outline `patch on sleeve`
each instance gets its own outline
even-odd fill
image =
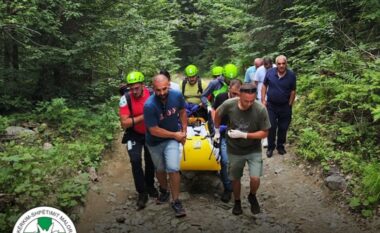
[[[125,96],[124,95],[120,98],[119,107],[126,107],[127,105],[127,101]]]

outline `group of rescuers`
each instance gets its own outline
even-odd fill
[[[250,180],[250,191],[248,198],[252,214],[260,213],[260,206],[256,197],[256,193],[259,187],[263,169],[262,148],[262,139],[268,138],[267,150],[266,154],[268,158],[272,157],[275,148],[281,156],[286,153],[284,146],[286,139],[286,134],[291,120],[292,108],[296,92],[296,75],[287,68],[287,58],[281,55],[275,58],[275,66],[270,58],[256,58],[252,66],[247,69],[246,76],[243,83],[237,78],[238,70],[234,64],[213,67],[211,71],[213,78],[208,85],[198,76],[198,67],[189,64],[185,69],[185,78],[181,85],[172,82],[168,71],[161,71],[152,78],[152,90],[144,85],[145,79],[143,74],[138,71],[130,72],[126,77],[127,92],[121,92],[119,110],[121,126],[125,129],[131,128],[133,133],[132,139],[128,141],[127,148],[131,163],[135,187],[138,193],[137,208],[144,209],[149,197],[156,198],[156,204],[169,203],[170,193],[172,198],[171,205],[175,212],[176,217],[186,216],[186,211],[179,199],[180,187],[180,162],[181,156],[180,143],[185,144],[188,121],[187,117],[188,111],[198,105],[199,114],[209,113],[213,118],[214,126],[214,132],[213,141],[220,143],[221,170],[220,175],[224,188],[221,198],[222,202],[229,202],[233,192],[235,202],[232,211],[236,216],[243,213],[241,203],[241,179],[245,164],[248,164]],[[159,184],[158,191],[154,185],[154,178],[155,174]],[[142,156],[144,158],[145,170],[142,166]],[[127,98],[129,98],[131,106],[128,106]]]

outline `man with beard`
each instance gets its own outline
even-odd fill
[[[286,139],[287,131],[291,121],[292,111],[292,105],[293,105],[296,93],[296,76],[291,70],[287,69],[287,58],[283,55],[281,55],[276,58],[276,68],[269,69],[266,74],[261,93],[262,97],[261,100],[264,106],[266,106],[269,114],[270,122],[272,126],[269,132],[268,139],[268,149],[266,154],[268,158],[272,157],[274,149],[276,148],[279,154],[283,155],[287,153],[284,146]],[[277,135],[277,144],[275,141]],[[266,95],[267,99],[264,99]]]
[[[154,166],[149,152],[145,144],[145,126],[143,118],[143,108],[145,101],[149,98],[150,94],[149,90],[144,85],[144,75],[138,71],[133,71],[127,75],[126,80],[129,89],[129,93],[125,93],[120,99],[119,113],[121,126],[125,129],[129,128],[131,134],[130,138],[126,141],[128,153],[130,159],[135,186],[138,193],[139,194],[137,204],[138,209],[143,209],[148,199],[148,194],[152,197],[158,197],[158,193],[154,185]],[[142,150],[144,147],[144,154],[145,174],[142,166]]]
[[[170,189],[172,196],[172,201],[171,205],[175,212],[175,217],[182,217],[187,215],[179,199],[180,185],[180,176],[179,172],[180,166],[180,158],[179,143],[184,144],[186,140],[187,120],[184,98],[180,92],[170,89],[169,79],[165,75],[159,74],[153,78],[153,89],[155,94],[148,99],[144,106],[144,121],[147,127],[146,138],[146,143],[151,154],[153,162],[155,166],[157,179],[160,185],[160,193],[156,204],[166,203],[169,199],[167,174],[169,175],[170,183]]]
[[[198,74],[199,72],[197,66],[190,64],[185,69],[185,74],[186,76],[182,83],[180,87],[186,102],[186,107],[189,113],[188,115],[192,115],[206,119],[207,117],[207,108],[202,107],[201,100],[201,95],[206,86],[205,82],[200,78]]]
[[[270,125],[267,111],[264,106],[256,101],[256,86],[251,83],[244,83],[240,89],[240,98],[230,98],[217,108],[215,115],[215,127],[217,132],[220,126],[221,120],[224,116],[228,116],[229,120],[227,126],[227,152],[229,161],[228,168],[229,177],[232,181],[232,185],[235,202],[232,210],[232,214],[239,215],[243,213],[241,206],[241,180],[246,162],[248,164],[250,180],[250,192],[248,196],[248,200],[251,206],[251,211],[254,215],[260,212],[260,207],[256,197],[256,193],[260,184],[260,178],[263,169],[261,149],[261,139],[267,136]],[[219,135],[215,133],[214,140],[220,140]]]

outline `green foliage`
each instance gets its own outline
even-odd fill
[[[356,197],[354,197],[350,199],[350,203],[349,204],[351,208],[356,208],[360,206],[360,199]]]
[[[0,116],[0,134],[4,132],[7,127],[9,126],[9,120],[8,118],[4,116]]]
[[[47,177],[51,177],[50,189],[57,183],[56,189],[64,192],[59,198],[64,207],[71,207],[81,199],[85,185],[74,171],[78,169],[85,175],[85,167],[98,165],[99,154],[112,139],[114,130],[118,125],[114,109],[102,103],[114,95],[124,75],[133,69],[139,69],[149,78],[161,68],[173,71],[192,62],[201,68],[201,76],[206,75],[212,65],[221,65],[231,62],[238,64],[241,76],[254,57],[286,55],[291,66],[298,74],[297,97],[292,127],[292,141],[297,145],[297,153],[307,159],[320,161],[326,171],[332,163],[355,177],[349,187],[354,196],[350,202],[352,207],[361,211],[364,216],[371,216],[372,209],[379,201],[378,177],[374,175],[379,169],[376,165],[380,160],[380,61],[379,56],[380,38],[380,2],[375,0],[313,1],[309,0],[277,1],[190,0],[186,1],[83,1],[63,0],[35,1],[16,0],[3,2],[0,6],[0,99],[0,112],[22,111],[28,114],[0,118],[0,131],[9,124],[24,121],[40,124],[38,138],[25,140],[21,145],[11,142],[1,146],[0,188],[11,193],[16,190],[16,205],[0,215],[0,230],[26,206],[31,205],[42,193],[47,192],[40,184]],[[47,151],[40,150],[41,142],[54,142],[54,149]],[[62,183],[56,181],[56,173],[52,174],[51,166],[63,176]],[[64,164],[66,169],[56,168],[56,164]],[[71,184],[67,177],[78,179]],[[62,155],[68,157],[71,161],[62,160]],[[36,174],[28,178],[25,174]]]
[[[380,164],[379,164],[371,163],[373,164],[369,164],[364,168],[363,185],[368,193],[366,193],[367,195],[366,199],[368,203],[372,205],[378,203],[380,200]]]
[[[69,209],[78,205],[78,203],[84,203],[86,193],[88,188],[89,180],[88,174],[84,173],[75,177],[74,179],[71,178],[66,180],[58,191],[58,200],[59,206],[63,209]]]
[[[328,157],[331,153],[332,151],[328,144],[316,131],[311,128],[306,128],[301,130],[302,131],[299,137],[300,138],[299,143],[298,141],[299,145],[297,148],[297,153],[301,155],[305,158],[309,160],[320,160],[323,158]]]
[[[343,172],[350,173],[356,177],[351,183],[349,187],[353,195],[349,203],[353,209],[360,210],[363,216],[368,217],[372,216],[373,210],[380,201],[379,177],[379,173],[380,149],[380,125],[376,117],[376,109],[379,105],[380,75],[377,65],[379,61],[362,58],[362,53],[355,48],[344,52],[336,51],[328,54],[322,53],[315,67],[320,74],[300,76],[298,82],[299,100],[295,110],[293,125],[293,132],[297,146],[297,153],[301,156],[313,160],[320,160],[324,168],[328,169],[331,162],[339,165]]]
[[[91,99],[92,103],[96,100],[102,102],[114,94],[122,76],[133,69],[139,69],[149,78],[161,68],[172,70],[178,68],[176,54],[179,49],[175,46],[172,34],[179,22],[173,16],[179,15],[176,4],[172,2],[151,0],[142,2],[136,0],[125,2],[92,1],[52,0],[48,2],[16,0],[18,1],[5,1],[0,7],[0,31],[3,35],[0,39],[0,91],[0,96],[3,100],[0,105],[0,111],[25,110],[37,101],[60,97],[71,98],[80,100]]]
[[[59,99],[54,99],[50,102],[42,102],[38,104],[36,110],[36,114],[40,116],[40,119],[47,122],[55,127],[57,127],[62,136],[68,136],[75,137],[83,132],[83,130],[89,127],[92,122],[86,121],[90,114],[83,109],[71,109],[66,105],[66,100],[62,98],[57,98]]]
[[[56,206],[66,211],[83,202],[89,185],[88,171],[89,167],[98,167],[103,150],[112,142],[115,131],[118,127],[118,119],[112,105],[108,104],[96,105],[91,108],[72,108],[65,99],[53,99],[52,101],[39,103],[34,116],[30,117],[30,113],[23,116],[18,116],[16,122],[28,121],[43,122],[46,126],[40,126],[40,132],[33,141],[10,141],[5,143],[0,153],[0,188],[4,194],[9,194],[12,198],[5,209],[0,208],[0,222],[6,222],[0,226],[1,231],[5,232],[13,226],[15,218],[28,209],[40,205]],[[54,146],[48,150],[42,148],[43,142],[50,142]]]

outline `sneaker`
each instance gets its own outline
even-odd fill
[[[149,195],[149,197],[154,198],[158,198],[159,194],[156,188],[154,186],[152,187],[147,187],[147,191]]]
[[[283,148],[278,148],[277,150],[280,155],[283,155],[287,153],[285,149]]]
[[[171,203],[171,205],[172,207],[175,212],[175,216],[178,218],[186,216],[186,212],[182,205],[182,203],[178,199]]]
[[[228,190],[224,190],[224,191],[221,197],[221,201],[225,203],[228,203],[229,202],[231,198],[231,194],[232,192]]]
[[[234,206],[232,210],[232,213],[235,215],[241,215],[243,213],[241,205],[241,200],[235,200],[235,202]]]
[[[248,200],[251,206],[251,210],[252,214],[256,214],[260,213],[260,207],[255,194],[251,194],[251,192],[248,197]]]
[[[273,156],[273,150],[268,149],[266,153],[267,157],[270,158]]]
[[[137,204],[138,209],[144,209],[148,200],[148,194],[146,193],[139,193],[138,197]]]
[[[170,197],[170,192],[169,192],[165,189],[160,188],[159,191],[160,189],[160,193],[157,199],[156,200],[156,204],[162,204],[168,202]]]

